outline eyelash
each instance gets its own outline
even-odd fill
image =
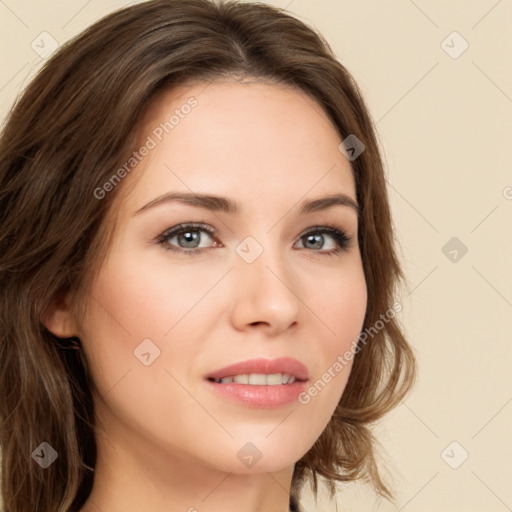
[[[166,231],[157,237],[156,241],[166,250],[172,251],[176,253],[181,253],[190,256],[216,248],[214,247],[186,249],[175,246],[170,246],[169,241],[177,235],[191,231],[194,232],[198,231],[207,233],[214,238],[216,233],[215,229],[208,225],[192,223],[180,224]],[[332,237],[336,243],[337,247],[328,251],[322,250],[312,250],[313,253],[318,253],[325,256],[333,256],[346,251],[351,247],[352,240],[345,232],[334,227],[325,226],[313,226],[301,234],[299,240],[311,234],[322,234],[326,233]]]

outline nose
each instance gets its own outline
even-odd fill
[[[269,250],[265,250],[254,262],[248,263],[238,256],[233,272],[234,288],[234,299],[231,311],[231,320],[233,325],[237,330],[244,331],[262,330],[266,335],[273,337],[297,326],[302,302],[298,294],[300,293],[298,281],[286,266],[282,255],[273,253]]]

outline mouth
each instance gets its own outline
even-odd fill
[[[215,382],[220,384],[229,383],[234,383],[250,385],[284,385],[293,384],[297,379],[294,375],[277,373],[269,374],[252,373],[250,374],[241,374],[225,377],[219,379],[209,378],[209,382]]]
[[[237,402],[242,405],[257,408],[272,408],[282,406],[295,401],[309,379],[307,367],[295,359],[289,358],[279,358],[274,360],[262,359],[253,359],[225,367],[208,374],[205,378],[210,388],[216,393],[229,400]]]
[[[308,369],[296,359],[285,357],[270,360],[261,358],[248,360],[230,365],[215,371],[206,376],[207,379],[218,383],[225,383],[234,382],[242,384],[255,385],[274,385],[291,384],[296,381],[304,381],[308,380]]]

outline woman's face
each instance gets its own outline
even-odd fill
[[[168,91],[154,100],[140,124],[136,158],[139,163],[120,184],[115,235],[107,257],[89,288],[90,310],[77,327],[99,395],[95,395],[97,417],[113,442],[125,451],[168,460],[191,460],[197,465],[234,473],[274,471],[292,466],[311,447],[327,425],[346,384],[352,364],[334,365],[361,332],[368,297],[357,238],[358,216],[350,201],[357,201],[350,163],[338,149],[341,139],[318,103],[303,93],[281,86],[252,83],[216,82]],[[343,200],[320,204],[310,202],[336,194]],[[316,396],[299,399],[318,380]]]

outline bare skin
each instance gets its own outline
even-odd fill
[[[304,93],[283,86],[225,81],[184,87],[165,92],[152,102],[138,129],[140,147],[161,123],[192,96],[198,104],[156,145],[121,184],[114,241],[89,290],[92,299],[88,316],[78,321],[65,306],[59,306],[47,325],[56,335],[80,337],[95,382],[98,457],[93,490],[81,512],[219,512],[287,512],[294,464],[307,452],[325,428],[343,392],[351,369],[347,364],[307,405],[296,401],[274,408],[259,408],[229,400],[210,390],[205,375],[219,368],[248,359],[290,357],[302,362],[308,369],[308,386],[314,384],[352,344],[362,328],[367,301],[366,286],[357,239],[358,221],[356,209],[342,203],[320,211],[299,214],[302,203],[339,192],[356,202],[355,186],[349,161],[338,149],[341,139],[321,107]],[[136,212],[168,191],[222,196],[238,203],[239,213],[233,214],[175,202],[163,202]],[[192,255],[183,234],[159,243],[158,237],[179,223],[192,223],[214,227],[215,234],[193,229],[201,251]],[[347,234],[349,245],[337,253],[326,254],[339,246],[336,237],[318,228],[316,242],[303,233],[313,226],[331,226]],[[133,354],[146,338],[161,352],[147,367]],[[250,468],[236,455],[249,442],[256,447],[262,457]],[[249,236],[258,244],[242,245],[248,254],[263,250],[250,264],[236,250]]]

